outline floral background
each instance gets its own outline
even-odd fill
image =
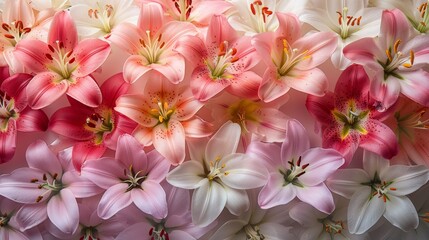
[[[276,0],[4,0],[0,2],[1,15],[0,44],[0,233],[0,239],[253,239],[427,239],[429,235],[429,144],[428,138],[429,72],[429,21],[428,0],[302,0],[298,1]]]

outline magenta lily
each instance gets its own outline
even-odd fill
[[[252,43],[257,52],[268,67],[264,74],[261,84],[258,91],[259,96],[263,101],[268,102],[275,100],[287,93],[290,88],[317,96],[323,96],[327,88],[327,79],[325,75],[317,66],[326,61],[336,49],[337,41],[335,34],[331,32],[322,32],[306,35],[301,38],[301,27],[298,18],[292,14],[277,13],[277,17],[279,21],[279,28],[274,32],[270,32],[259,34],[252,39]]]
[[[422,35],[414,37],[410,32],[410,26],[404,14],[398,8],[391,11],[385,10],[382,15],[380,34],[379,38],[365,38],[348,45],[344,50],[345,56],[354,62],[364,66],[368,71],[375,74],[371,81],[371,86],[370,90],[371,94],[376,100],[380,101],[385,109],[391,107],[397,100],[400,93],[417,102],[425,106],[429,106],[429,85],[425,83],[429,76],[429,72],[421,67],[429,61],[429,47],[427,43],[429,39],[428,35]]]
[[[203,104],[194,98],[190,90],[183,86],[174,85],[162,78],[157,79],[153,78],[151,84],[147,85],[143,95],[135,94],[125,95],[119,98],[116,105],[115,110],[138,123],[139,125],[134,132],[134,136],[145,146],[153,144],[156,150],[175,165],[182,163],[185,157],[185,137],[196,138],[205,137],[211,135],[211,124],[194,115],[203,107]]]
[[[146,154],[138,141],[127,133],[119,137],[115,158],[107,157],[92,161],[85,162],[82,169],[82,175],[88,178],[102,188],[106,190],[101,199],[97,209],[98,216],[104,219],[110,218],[133,202],[143,212],[152,215],[159,220],[167,216],[167,205],[165,192],[160,183],[166,176],[170,167],[170,163],[157,152],[154,150]]]
[[[267,209],[276,206],[288,203],[297,196],[301,201],[308,203],[320,211],[329,214],[333,211],[335,207],[332,195],[324,183],[327,178],[340,167],[344,164],[344,160],[340,153],[332,149],[314,148],[310,148],[310,142],[304,127],[296,120],[287,120],[286,139],[282,144],[281,148],[274,144],[269,144],[258,142],[252,142],[248,149],[247,153],[256,158],[265,160],[270,174],[268,181],[259,193],[258,202],[262,209]]]
[[[0,69],[0,142],[2,143],[0,146],[0,163],[4,163],[12,159],[15,153],[17,132],[25,132],[44,131],[47,129],[49,120],[45,113],[41,110],[34,110],[28,107],[27,106],[27,98],[25,93],[25,89],[32,77],[31,75],[20,73],[9,77],[9,69],[6,67]]]
[[[103,100],[100,106],[96,108],[90,108],[76,101],[71,100],[71,106],[59,109],[52,115],[49,129],[56,133],[74,141],[72,155],[72,162],[77,171],[80,171],[82,164],[87,160],[100,158],[107,148],[116,150],[117,140],[120,135],[127,133],[132,133],[137,124],[128,118],[120,114],[114,110],[116,99],[128,91],[129,84],[124,81],[122,73],[118,73],[106,80],[101,87]]]
[[[38,225],[48,218],[56,227],[65,233],[70,234],[74,233],[78,227],[79,219],[79,212],[76,198],[83,198],[93,196],[99,194],[102,190],[83,176],[79,176],[77,172],[69,164],[70,161],[68,152],[62,152],[58,158],[49,148],[44,141],[39,140],[29,146],[26,153],[27,162],[29,167],[16,169],[12,173],[0,176],[0,195],[17,202],[26,204],[16,213],[16,218],[21,230],[26,230]]]
[[[340,76],[336,85],[334,93],[330,92],[323,97],[318,97],[309,95],[307,99],[306,106],[309,112],[321,123],[323,140],[323,147],[327,147],[336,149],[344,155],[346,160],[346,165],[348,165],[352,159],[354,153],[359,146],[365,149],[379,154],[386,158],[390,159],[398,153],[398,146],[396,137],[392,130],[380,121],[385,119],[389,112],[379,112],[377,108],[377,102],[369,96],[370,83],[369,78],[362,66],[356,64],[347,68]]]
[[[175,48],[176,41],[184,35],[197,35],[196,27],[189,23],[172,21],[166,22],[161,5],[154,3],[142,4],[137,28],[135,25],[128,23],[121,24],[114,29],[111,35],[108,39],[131,55],[125,62],[123,70],[125,80],[130,83],[133,83],[140,79],[144,82],[150,78],[150,73],[155,72],[163,75],[171,82],[176,84],[183,81],[185,72],[185,61],[183,57]]]
[[[257,90],[261,80],[260,76],[250,70],[260,61],[254,49],[251,45],[249,37],[239,37],[238,33],[234,30],[223,15],[216,15],[212,17],[208,30],[205,41],[195,36],[189,36],[179,41],[178,48],[190,62],[197,64],[192,74],[190,85],[193,93],[196,98],[201,101],[206,101],[219,93],[225,89],[230,93],[242,97],[257,99]]]
[[[15,55],[24,65],[24,66],[36,74],[27,87],[27,93],[30,106],[35,109],[39,109],[50,105],[65,93],[83,104],[94,108],[100,104],[102,99],[100,90],[97,84],[90,75],[103,63],[110,53],[110,47],[108,43],[104,41],[96,39],[85,39],[78,43],[78,38],[75,25],[68,12],[64,11],[59,11],[53,18],[48,38],[48,43],[33,39],[23,39],[16,47]]]

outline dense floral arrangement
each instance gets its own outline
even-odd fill
[[[44,239],[130,239],[177,240],[200,239],[218,240],[231,239],[429,239],[429,117],[426,111],[429,105],[429,13],[427,0],[59,0],[0,0],[1,17],[0,44],[0,238],[5,240]]]

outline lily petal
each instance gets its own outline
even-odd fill
[[[27,132],[39,131],[43,131],[47,130],[49,120],[47,116],[43,111],[39,110],[33,110],[29,108],[27,108],[20,112],[20,115],[16,122],[16,126],[18,131]]]
[[[61,190],[58,194],[52,197],[49,201],[47,205],[47,214],[52,223],[59,229],[63,232],[69,234],[74,233],[77,229],[79,222],[79,211],[77,203],[74,194],[68,189],[66,188]]]
[[[140,210],[153,216],[158,219],[164,219],[167,215],[167,208],[166,195],[164,189],[159,184],[152,181],[144,181],[142,184],[142,189],[135,189],[131,190],[131,197],[133,201]]]
[[[2,143],[0,146],[0,163],[4,163],[7,162],[12,159],[15,153],[16,147],[16,138],[17,134],[16,123],[15,121],[10,121],[7,127],[7,131],[4,132],[0,131],[0,140]]]
[[[224,208],[226,204],[227,199],[227,195],[223,186],[214,181],[210,182],[207,181],[197,189],[194,192],[192,196],[191,207],[192,221],[195,225],[203,227],[208,225],[214,221],[220,214]]]
[[[58,41],[63,43],[64,46],[67,51],[71,51],[77,45],[78,41],[78,36],[76,26],[68,11],[60,11],[55,14],[53,19],[51,25],[48,37],[48,42],[52,47],[57,47]]]
[[[297,158],[303,154],[307,150],[310,148],[310,141],[308,137],[307,133],[303,125],[297,120],[292,119],[287,121],[286,125],[286,136],[285,140],[282,145],[281,150],[281,157],[283,166],[288,166],[288,161],[291,161],[291,159]]]
[[[74,76],[79,77],[83,77],[88,75],[92,73],[96,70],[102,65],[109,55],[111,50],[110,46],[107,42],[97,39],[85,39],[81,40],[74,50],[74,55],[76,59],[77,67],[73,74]]]
[[[297,196],[300,200],[309,204],[316,208],[318,210],[322,212],[327,214],[331,214],[334,211],[335,207],[334,201],[331,193],[324,183],[317,184],[319,185],[309,187],[305,186],[304,188],[299,188],[296,192]]]
[[[185,132],[182,125],[179,121],[175,120],[169,120],[167,128],[164,124],[159,125],[154,128],[154,133],[153,144],[156,150],[167,159],[174,165],[180,164],[184,161],[185,155]]]
[[[64,80],[63,81],[61,76],[55,73],[49,72],[44,72],[38,74],[31,80],[26,89],[28,98],[29,106],[34,109],[40,109],[45,107],[51,104],[63,95],[67,90],[69,86],[68,82]]]
[[[99,87],[95,81],[91,76],[87,76],[83,77],[80,77],[76,78],[76,83],[70,85],[67,91],[67,95],[73,98],[83,104],[90,107],[96,107],[100,105],[102,101],[102,97],[101,92]]]
[[[106,191],[103,195],[98,206],[97,211],[98,215],[103,219],[108,219],[124,208],[130,205],[132,202],[131,192],[127,192],[128,185],[125,183],[119,183],[115,185],[106,190]]]
[[[225,187],[225,191],[227,196],[226,208],[234,215],[239,216],[241,215],[249,209],[250,205],[250,203],[248,195],[246,191],[247,190],[241,190]]]
[[[207,145],[205,155],[205,159],[207,162],[212,161],[220,157],[221,158],[225,157],[228,155],[236,152],[240,138],[241,133],[241,129],[239,125],[230,121],[226,123],[212,136]]]
[[[60,174],[63,172],[60,162],[57,158],[55,154],[51,151],[45,142],[41,140],[37,140],[37,141],[31,144],[28,148],[26,152],[26,157],[28,165],[31,168],[39,169],[46,173],[55,174],[55,173]]]
[[[284,187],[284,178],[282,174],[276,173],[272,173],[269,178],[267,183],[261,190],[258,197],[258,203],[262,209],[268,209],[279,205],[286,204],[296,197],[296,191],[294,187],[289,184]]]
[[[395,226],[407,232],[413,230],[417,228],[419,224],[419,219],[415,208],[413,204],[408,197],[389,196],[389,200],[386,203],[386,210],[384,216],[387,220]]]

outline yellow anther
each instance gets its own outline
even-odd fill
[[[410,62],[412,66],[414,63],[414,51],[412,50],[410,50]]]
[[[224,172],[225,177],[226,176],[229,175],[229,172],[225,171],[227,172]]]
[[[386,51],[385,52],[390,62],[391,60],[392,62],[392,58],[393,59],[391,55],[390,50],[386,49]]]
[[[159,115],[158,119],[160,120],[158,121],[162,123],[164,120],[163,116]]]
[[[221,167],[221,168],[225,168],[226,166],[226,164],[224,162]]]
[[[155,109],[151,109],[151,112],[155,113],[159,113],[159,110]]]
[[[168,109],[169,107],[168,103],[166,102],[164,102],[164,109]]]
[[[283,48],[285,53],[286,53],[290,52],[288,51],[289,45],[286,39],[283,39]]]
[[[398,48],[401,42],[401,40],[399,39],[395,41],[397,42],[394,43],[394,52],[397,53],[398,53]]]

